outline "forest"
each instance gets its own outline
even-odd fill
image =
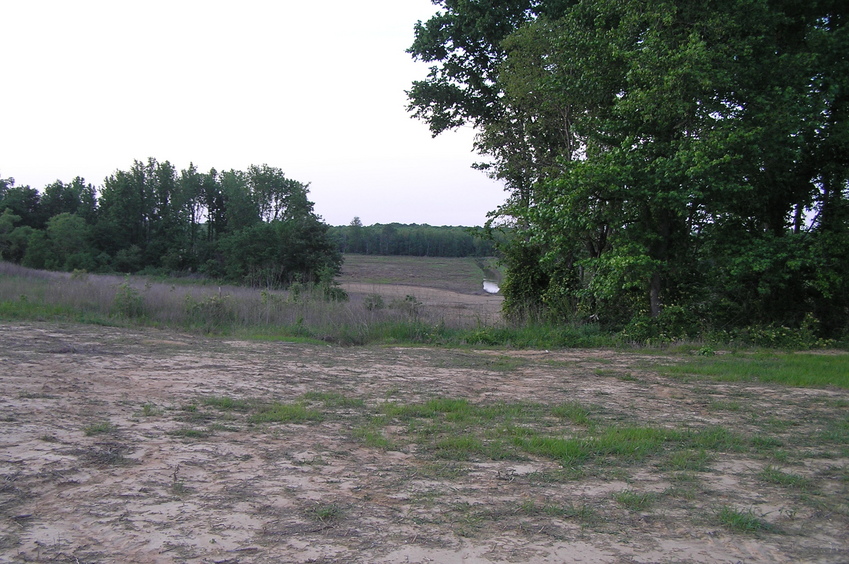
[[[641,338],[684,338],[752,326],[802,329],[835,338],[849,332],[849,86],[849,4],[839,0],[506,0],[499,2],[435,0],[440,12],[416,26],[410,56],[431,66],[428,74],[408,89],[409,110],[436,134],[462,126],[475,128],[481,170],[504,182],[510,197],[491,214],[487,228],[505,233],[499,248],[506,266],[505,309],[514,318],[563,322],[592,320]]]
[[[178,172],[170,163],[150,159],[146,162],[136,161],[129,171],[115,171],[99,190],[78,176],[69,183],[56,181],[40,191],[28,186],[16,186],[13,178],[0,178],[0,259],[32,268],[71,271],[197,275],[251,286],[286,287],[292,282],[331,283],[342,263],[342,253],[442,257],[494,256],[497,237],[480,227],[380,224],[364,226],[357,216],[346,226],[328,226],[314,213],[306,185],[286,177],[281,170],[265,165],[237,171],[199,173],[194,167]]]
[[[341,253],[372,255],[393,255],[439,257],[490,257],[496,254],[496,237],[481,227],[441,226],[434,226],[423,224],[402,224],[396,223],[365,226],[361,223],[359,217],[355,217],[348,226],[330,227],[330,234],[337,240]]]
[[[199,172],[192,166],[179,172],[168,161],[160,162],[151,158],[147,162],[135,161],[131,169],[110,175],[99,190],[79,177],[68,183],[57,181],[39,191],[28,186],[16,186],[13,178],[0,179],[0,258],[32,268],[71,271],[137,273],[192,274],[254,286],[285,287],[294,282],[331,284],[342,264],[342,257],[327,227],[314,212],[307,185],[286,177],[280,169],[265,165],[239,170]]]

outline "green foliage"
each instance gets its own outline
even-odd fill
[[[406,295],[404,299],[393,299],[389,306],[391,308],[399,311],[414,320],[418,319],[423,303],[418,300],[414,295]]]
[[[131,319],[144,317],[146,311],[144,298],[139,291],[131,286],[129,278],[121,284],[117,288],[113,302],[113,313],[119,316]]]
[[[541,2],[509,1],[491,9],[438,0],[444,10],[417,27],[411,54],[433,64],[426,80],[415,82],[408,93],[411,110],[437,133],[467,123],[477,128],[476,149],[491,161],[481,167],[508,185],[508,201],[491,215],[489,227],[510,234],[500,245],[507,273],[503,289],[506,312],[515,319],[597,320],[630,341],[659,344],[745,326],[785,328],[803,333],[811,326],[816,338],[839,338],[849,333],[849,160],[846,156],[846,94],[849,84],[845,61],[834,54],[849,49],[845,9],[834,3],[807,4],[802,10],[785,3],[664,3],[545,0]],[[786,338],[751,335],[774,346]]]
[[[321,421],[324,417],[321,412],[309,408],[300,403],[289,404],[277,403],[273,403],[262,407],[257,413],[251,415],[250,420],[255,423],[278,422],[299,423],[311,421]]]
[[[236,320],[236,312],[229,295],[210,295],[204,300],[196,300],[190,295],[186,295],[185,304],[186,324],[191,327],[200,328],[206,333],[210,333],[229,329]]]
[[[654,496],[650,493],[646,492],[637,492],[627,489],[613,494],[613,498],[620,504],[632,511],[644,511],[650,507],[654,500]]]
[[[481,228],[392,223],[363,226],[358,217],[353,219],[350,225],[342,227],[330,227],[327,234],[337,242],[339,251],[345,254],[404,256],[452,257],[486,257],[495,255],[495,241]]]
[[[758,533],[760,532],[773,533],[779,532],[777,528],[764,520],[750,509],[746,510],[740,510],[727,506],[722,506],[716,512],[716,520],[730,530],[735,532],[748,533]]]
[[[286,177],[281,170],[267,165],[249,167],[247,171],[199,173],[193,165],[179,173],[168,161],[160,162],[152,158],[145,162],[135,161],[130,170],[119,170],[105,180],[98,199],[95,188],[78,177],[68,184],[58,181],[47,186],[42,193],[28,187],[15,187],[12,179],[5,180],[0,198],[0,259],[16,261],[33,268],[70,271],[76,269],[94,272],[201,272],[213,277],[255,286],[284,287],[293,282],[322,283],[327,299],[342,301],[347,297],[331,281],[339,272],[342,259],[326,226],[314,212],[306,185]]]
[[[369,311],[377,311],[381,310],[385,308],[385,303],[381,295],[372,293],[374,294],[369,294],[365,297],[364,304],[365,308]]]

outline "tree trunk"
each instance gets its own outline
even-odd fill
[[[650,292],[650,309],[651,317],[654,318],[658,317],[662,309],[662,304],[660,299],[661,287],[661,278],[659,272],[654,272],[651,277]]]

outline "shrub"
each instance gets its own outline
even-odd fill
[[[144,317],[145,311],[144,300],[139,291],[131,286],[127,278],[123,283],[118,286],[113,302],[113,310],[120,316],[127,318],[139,318]]]

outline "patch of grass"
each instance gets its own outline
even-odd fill
[[[733,354],[690,358],[676,364],[662,367],[662,372],[675,376],[699,376],[726,382],[744,382],[755,381],[779,384],[796,387],[826,387],[831,386],[849,389],[849,354],[824,355],[820,354],[763,352],[752,354]]]
[[[324,415],[319,411],[308,408],[300,403],[287,404],[279,403],[274,403],[260,407],[257,413],[251,415],[249,419],[252,423],[275,422],[297,423],[316,422],[324,420]]]
[[[337,520],[343,516],[343,510],[341,506],[335,503],[331,503],[329,504],[320,504],[311,508],[306,512],[309,518],[325,523]]]
[[[467,460],[472,454],[481,454],[484,450],[484,446],[482,441],[476,437],[471,435],[462,435],[458,436],[449,436],[436,441],[429,449],[439,458],[455,460]]]
[[[232,398],[225,396],[223,397],[211,397],[203,398],[202,403],[208,406],[214,407],[221,410],[228,411],[237,411],[244,412],[250,410],[253,404],[250,400]]]
[[[383,450],[393,450],[395,447],[391,440],[386,437],[381,430],[381,429],[373,425],[367,425],[356,428],[353,433],[354,437],[361,441],[367,446]]]
[[[155,405],[150,403],[147,403],[142,406],[142,416],[149,417],[161,415],[162,410],[158,409]]]
[[[581,425],[585,426],[590,424],[589,410],[577,402],[568,402],[555,406],[552,410],[552,414],[557,417],[568,420],[577,425]]]
[[[103,422],[95,423],[88,426],[84,428],[84,432],[86,436],[91,436],[95,435],[112,433],[116,431],[117,429],[111,422],[105,421]]]
[[[708,409],[712,411],[726,411],[737,412],[741,410],[741,406],[739,402],[733,401],[713,401],[708,405]]]
[[[722,525],[728,529],[735,532],[750,533],[774,533],[779,532],[775,526],[765,521],[754,513],[751,509],[745,511],[736,509],[726,505],[719,508],[716,512],[715,519]]]
[[[791,488],[804,490],[812,488],[812,484],[811,480],[796,474],[786,473],[773,466],[768,465],[757,475],[760,480],[769,483]]]
[[[613,494],[613,499],[623,506],[632,511],[644,511],[650,507],[654,501],[655,497],[654,495],[648,492],[637,492],[627,489]]]
[[[210,436],[213,434],[207,430],[194,429],[190,428],[185,428],[183,429],[178,429],[173,431],[169,431],[165,434],[172,436],[187,438],[205,438]]]
[[[704,472],[710,469],[708,465],[713,459],[704,449],[686,449],[671,453],[667,460],[661,467],[666,470],[685,472]]]
[[[559,505],[546,503],[540,505],[533,500],[524,500],[519,506],[515,512],[530,517],[538,516],[551,517],[565,517],[568,513],[567,508]]]
[[[746,442],[743,437],[720,426],[711,426],[697,432],[693,431],[688,431],[683,437],[686,443],[693,448],[722,452],[739,452],[745,449]]]
[[[564,507],[563,517],[579,521],[583,526],[587,526],[595,524],[599,522],[601,518],[596,509],[587,504],[576,505],[570,504]]]

